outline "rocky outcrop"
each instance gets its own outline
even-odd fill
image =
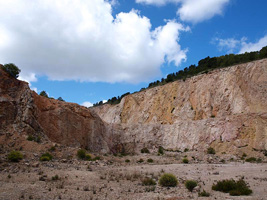
[[[183,81],[178,81],[129,95],[123,98],[120,104],[114,105],[107,104],[89,109],[73,103],[68,103],[40,96],[30,90],[27,83],[11,77],[0,68],[0,137],[11,134],[28,135],[35,135],[51,141],[70,146],[82,147],[99,152],[140,152],[140,148],[147,147],[155,150],[160,146],[170,150],[182,150],[186,148],[196,150],[204,150],[209,146],[215,147],[216,151],[233,153],[243,148],[261,150],[267,150],[267,59],[265,59],[222,69],[219,69],[187,79]],[[6,140],[0,138],[3,144]]]
[[[86,108],[73,103],[67,103],[37,95],[35,92],[30,90],[28,83],[15,79],[5,72],[0,65],[0,135],[12,134],[16,133],[22,135],[22,134],[26,135],[41,136],[43,140],[47,139],[62,144],[72,146],[82,147],[99,152],[108,152],[109,148],[106,139],[106,130],[104,122],[95,114],[92,113]]]
[[[186,148],[193,149],[203,149],[210,145],[215,147],[218,151],[233,151],[239,148],[247,147],[262,150],[267,149],[267,59],[261,60],[222,69],[218,69],[205,74],[199,75],[182,81],[178,81],[126,96],[122,100],[120,104],[114,105],[106,105],[90,108],[95,112],[106,122],[122,130],[118,140],[129,150],[137,150],[144,147],[155,148],[160,145],[167,149],[178,150],[182,150]]]

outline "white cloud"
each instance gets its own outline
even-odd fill
[[[107,101],[108,100],[103,100],[103,103],[106,103]]]
[[[114,18],[112,15],[112,5],[117,1],[91,0],[87,1],[81,0],[63,0],[59,1],[47,0],[11,0],[13,1],[0,0],[0,35],[6,38],[3,44],[0,41],[0,63],[5,63],[12,62],[19,66],[24,74],[46,75],[53,80],[76,80],[83,81],[126,82],[136,82],[145,81],[160,75],[160,66],[165,62],[173,62],[178,66],[186,57],[186,50],[182,50],[178,42],[180,32],[189,30],[178,23],[173,21],[167,22],[165,26],[159,27],[155,30],[151,30],[151,25],[150,21],[147,17],[141,16],[139,12],[134,10],[128,13],[120,13]]]
[[[89,102],[84,102],[80,105],[87,107],[92,107],[93,105],[93,103]]]
[[[228,53],[236,53],[240,54],[242,53],[261,50],[262,47],[267,46],[267,35],[264,36],[254,43],[251,42],[247,43],[247,40],[249,40],[245,37],[240,38],[242,39],[229,38],[225,39],[215,37],[211,42],[217,45],[218,49],[221,51],[225,51]]]
[[[167,4],[168,3],[178,3],[182,1],[183,0],[136,0],[136,3],[141,3],[145,4],[152,5],[162,6]]]
[[[224,39],[216,37],[216,38],[213,39],[211,43],[217,45],[219,50],[222,51],[226,51],[228,53],[233,53],[239,49],[240,49],[242,43],[246,41],[247,39],[248,38],[244,37],[239,40],[234,38],[230,38]]]
[[[216,15],[221,15],[223,11],[224,6],[230,1],[228,0],[184,0],[182,5],[181,8],[179,8],[177,12],[182,20],[185,21],[196,23],[206,20],[210,19]]]
[[[29,88],[30,86],[31,90],[36,91],[34,92],[38,93],[38,91],[36,87],[32,87],[32,86],[31,82],[35,82],[37,81],[36,74],[32,73],[27,73],[21,72],[19,75],[18,79],[24,81],[25,81],[29,83]]]
[[[255,43],[248,43],[244,42],[246,41],[242,42],[242,47],[240,51],[239,52],[239,53],[243,53],[247,52],[258,51],[262,49],[260,48],[267,46],[267,35],[264,36],[264,37],[260,39]]]
[[[230,0],[136,0],[136,3],[142,3],[152,5],[162,6],[168,3],[174,3],[178,5],[177,15],[179,15],[180,19],[184,21],[195,23],[198,23],[211,18],[215,16],[216,15],[221,15],[223,12],[224,7],[228,4]]]

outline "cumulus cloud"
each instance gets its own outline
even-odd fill
[[[152,5],[162,6],[168,3],[175,3],[180,6],[178,6],[177,15],[179,15],[180,19],[184,21],[195,23],[201,22],[205,20],[207,20],[215,16],[216,15],[221,15],[223,12],[224,7],[228,4],[230,0],[136,0],[136,3],[142,3]]]
[[[152,5],[162,6],[168,3],[178,3],[182,1],[183,0],[136,0],[136,3],[141,3],[145,4]]]
[[[80,105],[87,107],[92,107],[93,105],[93,103],[89,102],[85,101],[87,102],[84,102]]]
[[[244,37],[239,40],[240,39],[230,38],[224,39],[216,37],[216,38],[213,39],[211,43],[214,44],[216,44],[219,50],[222,51],[226,51],[228,53],[233,53],[240,49],[242,43],[246,41],[247,39],[248,38]]]
[[[267,46],[267,35],[264,36],[254,43],[250,42],[247,42],[248,39],[245,37],[240,38],[242,39],[228,38],[224,39],[216,37],[211,41],[212,43],[217,45],[218,49],[221,51],[225,51],[228,53],[239,53],[239,54],[247,52],[257,51],[261,50],[262,47]]]
[[[251,52],[254,51],[258,51],[263,47],[267,46],[267,35],[265,35],[265,36],[257,41],[258,42],[253,43],[249,43],[243,42],[242,44],[241,51],[240,49],[239,53]]]
[[[188,29],[179,23],[173,21],[169,21],[163,26],[151,31],[151,25],[150,21],[147,17],[143,16],[137,11],[133,10],[128,13],[120,13],[115,17],[112,16],[112,5],[118,1],[92,0],[88,1],[80,0],[63,0],[59,1],[47,0],[11,0],[13,1],[0,0],[0,36],[6,40],[0,40],[0,63],[12,62],[19,66],[25,74],[47,75],[52,80],[104,81],[105,82],[136,82],[145,81],[160,75],[160,66],[167,61],[167,63],[174,62],[176,66],[186,59],[186,50],[183,50],[179,44],[179,35],[181,31],[187,31]]]
[[[38,93],[38,92],[37,88],[32,86],[32,82],[36,82],[37,80],[36,74],[32,73],[27,73],[21,72],[18,78],[20,80],[25,81],[29,83],[29,87],[34,91],[37,93]]]

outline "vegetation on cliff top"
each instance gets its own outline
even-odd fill
[[[15,65],[16,64],[11,63],[3,65],[3,67],[4,71],[5,71],[12,76],[12,77],[17,78],[19,77],[19,73],[22,71]]]
[[[209,56],[203,59],[198,62],[198,65],[191,65],[188,67],[184,68],[184,70],[181,70],[175,73],[168,74],[166,78],[165,79],[163,78],[154,82],[149,83],[148,87],[146,88],[142,88],[140,91],[158,86],[165,85],[165,84],[179,80],[185,81],[187,77],[188,78],[198,75],[202,73],[207,73],[215,69],[228,67],[233,65],[240,64],[257,60],[265,58],[267,58],[267,46],[265,46],[259,51],[252,52],[240,54],[230,54],[218,57],[214,57],[210,58]],[[107,104],[111,104],[111,105],[120,103],[123,97],[124,97],[130,94],[129,92],[120,96],[111,98],[107,102]],[[104,105],[103,101],[94,104],[94,106]]]

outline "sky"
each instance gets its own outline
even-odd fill
[[[197,64],[200,59],[232,53],[236,54],[258,50],[267,45],[267,0],[261,0],[252,1],[248,0],[63,0],[59,1],[49,0],[0,0],[0,64],[15,63],[21,70],[19,79],[27,81],[32,89],[39,93],[44,90],[51,97],[55,98],[62,97],[65,101],[77,103],[88,107],[97,102],[106,100],[125,93],[138,91],[150,83],[165,77],[170,73],[176,72],[192,64]]]

